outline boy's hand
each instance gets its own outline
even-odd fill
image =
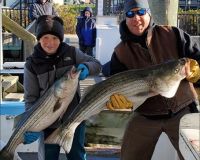
[[[79,80],[85,80],[83,79],[87,78],[88,74],[89,76],[89,71],[87,66],[84,64],[79,64],[77,68],[77,70],[81,70],[80,77],[79,75]]]

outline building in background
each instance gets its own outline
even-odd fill
[[[188,10],[192,9],[197,10],[195,9],[200,9],[200,0],[179,0],[179,7],[184,10]]]
[[[53,0],[53,3],[61,5],[64,5],[64,0]]]
[[[179,0],[179,6],[180,8],[185,10],[194,9],[200,9],[200,0]],[[92,3],[95,1],[93,0],[48,0],[50,1],[57,4],[61,5],[72,4],[79,4],[88,3]],[[34,0],[2,0],[3,4],[3,6],[11,7],[15,4],[17,4],[21,2],[22,3],[33,3],[36,1]],[[110,4],[115,4],[115,2],[124,1],[122,0],[103,0],[105,1],[107,1],[105,2],[110,1]]]

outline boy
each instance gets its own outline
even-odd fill
[[[51,85],[73,66],[77,66],[77,69],[82,70],[79,79],[81,80],[85,79],[89,75],[94,75],[99,73],[101,69],[101,64],[94,58],[83,53],[75,47],[70,46],[63,42],[64,34],[63,21],[58,17],[50,15],[43,15],[38,18],[36,22],[36,35],[38,43],[34,48],[33,54],[27,58],[25,65],[24,74],[24,84],[25,104],[26,110],[30,107],[49,89]],[[86,156],[84,148],[84,136],[85,126],[84,122],[80,124],[76,130],[74,139],[70,153],[65,156],[70,160],[85,160]],[[53,144],[45,144],[41,138],[39,147],[44,149],[39,149],[39,153],[38,156],[39,160],[58,160],[60,151],[60,146]],[[38,137],[42,134],[34,132],[26,132],[24,136],[24,143],[28,144],[38,139]],[[57,121],[46,129],[44,131],[44,139],[54,131],[58,126],[62,124],[62,119]],[[68,110],[72,110],[79,102],[80,98],[80,94],[79,87],[74,97],[74,98],[68,108]],[[63,115],[63,119],[65,119],[67,115]]]

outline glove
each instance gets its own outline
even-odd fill
[[[186,78],[189,82],[194,83],[196,83],[200,78],[200,69],[199,65],[196,60],[190,59],[189,60],[189,74]]]
[[[79,64],[77,68],[77,70],[81,70],[80,77],[79,75],[79,80],[85,80],[83,79],[87,78],[88,74],[89,76],[89,71],[86,65],[82,64]]]
[[[28,144],[32,143],[38,139],[41,135],[41,132],[30,132],[28,131],[24,133],[24,144]]]
[[[110,110],[121,109],[129,109],[133,107],[133,103],[127,99],[124,95],[118,94],[114,94],[110,96],[110,100],[106,103],[106,107]]]

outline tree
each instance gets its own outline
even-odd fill
[[[153,15],[154,20],[157,24],[161,24],[168,25],[177,26],[177,22],[178,8],[179,0],[149,0],[149,3],[151,11],[152,17]]]

